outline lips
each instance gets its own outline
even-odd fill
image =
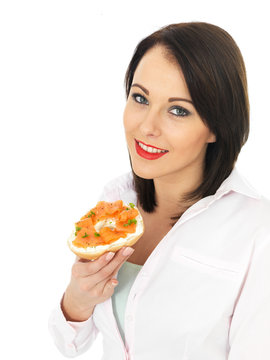
[[[144,145],[150,147],[160,150],[165,150],[168,151],[165,149],[159,148],[155,146],[148,144],[145,143],[136,139],[134,140],[137,142],[139,142]]]
[[[163,156],[168,153],[168,151],[161,153],[150,153],[146,151],[140,147],[138,142],[135,139],[135,146],[137,154],[141,156],[142,158],[150,160],[154,160],[159,158]],[[162,150],[164,149],[159,149]]]

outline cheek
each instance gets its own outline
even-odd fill
[[[132,130],[134,127],[134,123],[135,123],[133,118],[135,117],[133,115],[132,117],[132,112],[130,110],[128,105],[127,104],[124,110],[123,117],[123,121],[124,127],[126,132],[132,131]]]
[[[123,123],[126,134],[131,133],[134,135],[135,130],[137,133],[137,130],[141,123],[141,116],[140,112],[136,111],[132,105],[133,104],[127,104],[124,110],[123,117]]]
[[[176,151],[186,152],[190,154],[196,154],[200,152],[201,150],[205,149],[206,144],[209,134],[209,130],[204,127],[200,126],[202,127],[193,127],[189,128],[181,129],[181,131],[175,132],[175,135],[173,141],[174,147]]]

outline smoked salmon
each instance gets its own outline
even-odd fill
[[[128,206],[124,205],[122,200],[118,200],[113,202],[99,201],[96,206],[84,215],[75,225],[75,238],[72,242],[73,245],[79,248],[95,247],[94,246],[110,244],[121,238],[126,238],[128,234],[134,233],[136,230],[136,226],[137,222],[136,217],[140,214],[133,203],[129,203]]]

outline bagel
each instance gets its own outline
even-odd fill
[[[71,251],[81,258],[90,260],[94,260],[101,256],[104,252],[115,252],[124,246],[131,246],[137,242],[144,232],[144,226],[143,219],[137,207],[132,203],[125,205],[121,199],[113,202],[99,201],[96,206],[86,213],[79,221],[75,223],[75,228],[72,233],[67,242]]]

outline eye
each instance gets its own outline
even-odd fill
[[[175,113],[171,113],[174,115],[179,117],[180,116],[182,117],[190,115],[190,112],[184,108],[182,107],[176,106],[178,107],[175,107],[171,110],[175,111]]]
[[[138,103],[141,104],[146,104],[147,101],[145,97],[138,93],[133,93],[132,96],[133,100]]]

